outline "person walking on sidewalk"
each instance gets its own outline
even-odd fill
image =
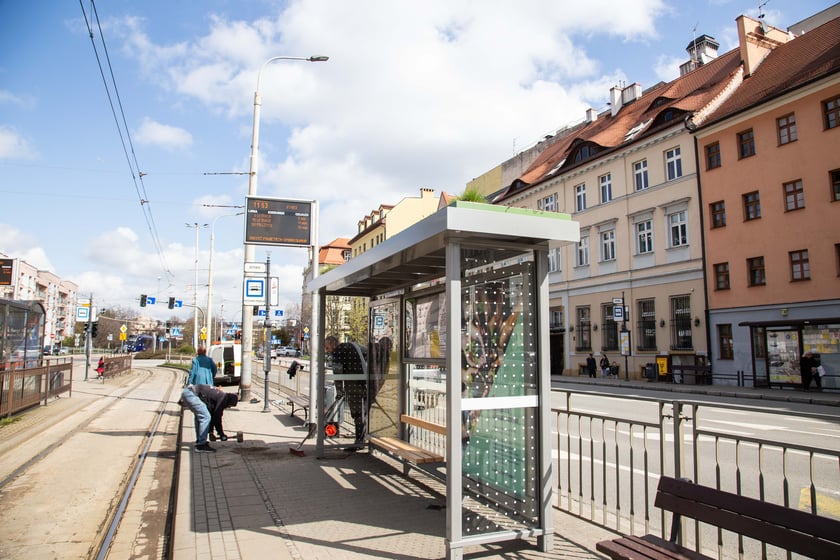
[[[216,452],[207,442],[208,436],[212,425],[216,427],[221,435],[225,435],[222,426],[222,412],[229,406],[236,406],[238,399],[235,394],[225,392],[210,385],[201,384],[197,385],[187,385],[183,390],[179,404],[188,408],[193,412],[195,419],[196,443],[195,452]]]
[[[197,350],[197,356],[193,359],[189,376],[187,381],[187,385],[196,385],[203,384],[213,386],[217,371],[217,367],[214,361],[210,358],[206,356],[206,348],[200,345]]]

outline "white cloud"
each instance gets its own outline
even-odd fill
[[[142,122],[138,130],[134,133],[134,137],[137,142],[141,144],[154,145],[169,149],[184,149],[190,146],[193,140],[191,134],[184,129],[160,123],[146,117]]]
[[[37,155],[34,149],[26,138],[19,133],[12,127],[0,125],[0,159],[21,160],[29,160],[36,159]]]
[[[23,232],[16,228],[7,224],[0,223],[0,252],[6,255],[10,258],[18,258],[23,260],[40,270],[47,270],[60,275],[60,272],[54,270],[45,250],[38,244],[38,240],[31,235]]]

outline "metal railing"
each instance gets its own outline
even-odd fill
[[[668,539],[670,522],[653,504],[659,476],[687,477],[700,484],[831,517],[840,517],[840,443],[835,435],[840,432],[840,421],[837,416],[686,400],[668,400],[635,396],[627,397],[553,389],[553,395],[561,395],[564,405],[551,410],[556,421],[557,507],[567,513],[623,534],[643,535],[650,533]],[[785,558],[785,552],[716,528],[690,521],[684,522],[682,544],[716,558]],[[836,437],[815,438],[815,445],[798,442],[790,423],[813,425]],[[605,415],[591,410],[602,410],[628,411]]]
[[[72,391],[72,372],[73,362],[71,358],[45,361],[46,365],[33,368],[19,368],[11,363],[8,370],[0,371],[0,417],[7,417],[26,409],[47,402],[49,398],[63,393]]]

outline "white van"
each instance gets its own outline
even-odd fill
[[[207,354],[217,365],[217,372],[214,381],[214,385],[239,385],[241,377],[242,350],[241,345],[238,341],[227,341],[214,344],[209,347]]]

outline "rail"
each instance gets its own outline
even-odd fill
[[[814,444],[802,443],[786,425],[810,423],[829,433],[837,433],[839,419],[832,415],[686,400],[669,400],[638,396],[624,397],[611,394],[584,393],[554,388],[553,395],[561,397],[562,406],[552,408],[556,431],[557,475],[557,507],[566,513],[620,533],[639,536],[649,534],[668,538],[667,518],[653,504],[659,476],[688,477],[700,484],[825,516],[840,517],[840,470],[840,445],[832,438],[814,439]],[[765,557],[766,544],[696,523],[686,526],[682,544],[712,557],[725,558],[728,550],[747,550],[743,557]],[[606,415],[592,410],[602,410],[605,404],[616,413]],[[742,429],[734,429],[724,419],[728,417]],[[600,406],[593,407],[596,398]]]

